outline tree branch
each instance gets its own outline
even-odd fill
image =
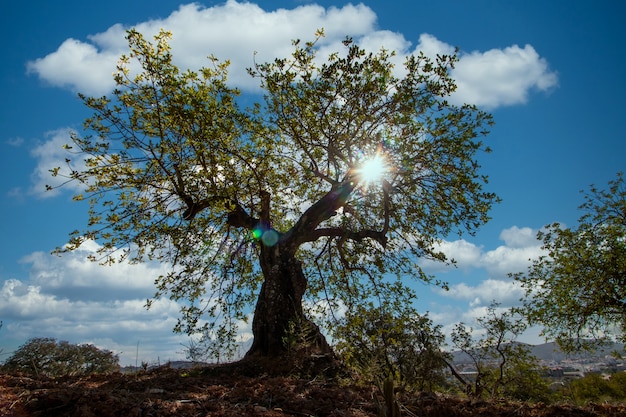
[[[292,240],[296,247],[305,242],[310,241],[307,237],[314,232],[319,224],[335,215],[337,210],[344,205],[354,189],[354,183],[347,180],[331,188],[331,190],[305,211],[296,223],[285,235],[285,240]]]
[[[255,218],[248,214],[246,210],[235,200],[232,200],[231,203],[233,207],[231,211],[228,214],[227,224],[234,227],[240,227],[248,229],[252,229],[261,221]]]
[[[367,238],[375,240],[385,249],[388,239],[385,232],[372,230],[350,231],[340,227],[334,228],[321,228],[313,231],[303,237],[303,242],[311,242],[323,237],[340,237],[346,240],[351,240],[359,242]]]

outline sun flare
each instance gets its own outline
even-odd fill
[[[385,160],[381,154],[377,154],[372,157],[363,161],[360,167],[359,172],[359,177],[363,184],[367,186],[371,184],[380,180],[387,171],[387,165]]]

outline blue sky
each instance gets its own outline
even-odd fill
[[[138,343],[140,361],[178,359],[186,338],[171,334],[179,306],[163,299],[147,312],[142,306],[154,291],[152,281],[167,266],[151,264],[105,268],[83,260],[89,249],[59,258],[49,254],[52,249],[65,243],[69,232],[84,226],[87,207],[71,202],[71,190],[54,194],[44,192],[48,169],[63,157],[61,145],[67,141],[67,129],[78,129],[89,114],[75,95],[77,91],[98,94],[107,93],[115,60],[124,50],[123,30],[133,26],[149,32],[163,27],[174,31],[173,51],[180,66],[200,67],[210,53],[232,61],[231,81],[249,93],[251,82],[235,69],[250,66],[255,49],[264,60],[289,53],[292,38],[310,39],[316,27],[324,27],[328,47],[351,35],[364,46],[393,48],[403,55],[418,49],[434,54],[458,46],[462,54],[455,74],[460,86],[455,100],[473,102],[493,113],[496,124],[486,141],[494,151],[480,160],[493,190],[504,200],[491,211],[492,219],[476,236],[449,236],[441,246],[460,262],[456,271],[425,263],[424,267],[451,284],[449,293],[421,285],[419,307],[447,329],[457,321],[469,322],[495,298],[505,306],[513,305],[521,294],[505,274],[526,268],[529,259],[541,253],[534,235],[544,225],[557,221],[573,225],[581,214],[576,208],[582,201],[579,191],[593,183],[602,186],[626,168],[626,61],[624,57],[626,3],[619,1],[370,1],[353,5],[336,1],[260,1],[253,3],[199,1],[194,5],[172,1],[128,1],[89,2],[70,0],[59,2],[12,2],[4,6],[0,22],[2,64],[0,68],[0,158],[3,174],[0,178],[0,319],[5,323],[0,332],[0,347],[6,355],[30,337],[54,337],[76,343],[88,342],[120,353],[123,364],[135,362]],[[531,331],[526,341],[539,342]]]

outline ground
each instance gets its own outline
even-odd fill
[[[305,375],[320,369],[299,369],[288,377],[282,372],[268,372],[253,363],[237,363],[196,369],[173,369],[166,366],[146,372],[49,379],[35,379],[22,376],[0,375],[0,416],[7,417],[42,416],[48,417],[63,416],[98,417],[121,416],[127,417],[197,416],[253,416],[266,417],[309,416],[337,416],[354,417],[379,416],[379,404],[383,402],[376,389],[365,384],[355,384],[344,374],[314,378]],[[626,405],[592,405],[582,408],[569,405],[531,405],[523,403],[474,401],[456,396],[427,393],[398,395],[402,416],[437,417],[453,416],[458,417],[473,416],[558,417],[616,417],[626,415]]]

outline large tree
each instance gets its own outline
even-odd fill
[[[619,173],[605,190],[592,186],[584,196],[584,202],[579,208],[585,212],[580,218],[577,227],[565,227],[560,223],[551,224],[537,234],[547,254],[536,259],[526,272],[513,275],[526,291],[524,306],[520,310],[532,324],[542,325],[544,335],[557,340],[564,349],[573,350],[589,346],[588,341],[607,341],[616,336],[621,341],[626,341],[626,190],[623,174]]]
[[[497,197],[483,190],[486,180],[475,157],[484,147],[481,140],[491,123],[491,116],[471,106],[453,106],[445,98],[456,88],[449,74],[456,57],[409,55],[402,68],[395,68],[393,52],[368,53],[346,38],[343,49],[320,64],[316,42],[295,42],[292,56],[257,65],[248,72],[259,80],[265,99],[243,110],[238,91],[227,84],[227,63],[210,56],[210,66],[196,71],[181,71],[173,64],[168,33],[163,31],[151,42],[132,29],[127,34],[131,53],[121,58],[115,78],[118,86],[111,97],[82,97],[95,114],[85,122],[86,136],[74,135],[72,146],[86,162],[86,169],[73,169],[69,178],[85,183],[86,192],[74,197],[90,201],[89,220],[86,230],[75,231],[64,250],[73,250],[88,238],[102,243],[101,262],[154,259],[171,264],[171,272],[158,278],[156,298],[166,295],[182,303],[181,317],[175,330],[193,333],[200,329],[220,341],[230,340],[256,300],[252,325],[254,341],[248,355],[278,355],[285,352],[286,333],[296,328],[312,346],[327,352],[329,348],[308,310],[318,307],[330,315],[335,307],[351,306],[376,297],[390,296],[402,286],[394,282],[409,277],[431,281],[416,263],[419,258],[430,257],[445,261],[445,256],[434,249],[437,239],[453,231],[472,231],[488,220],[487,212]]]

